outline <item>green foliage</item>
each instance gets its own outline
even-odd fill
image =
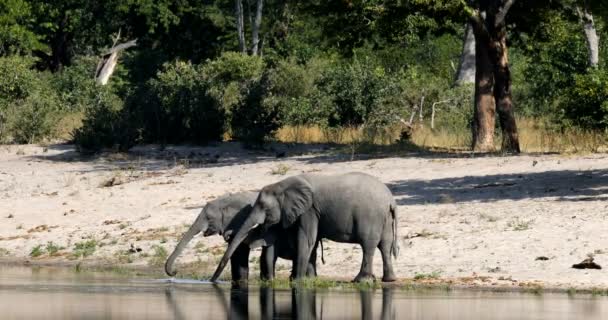
[[[135,130],[129,122],[129,115],[124,112],[122,100],[107,88],[103,87],[97,87],[98,91],[91,102],[86,108],[84,112],[85,116],[82,127],[74,131],[73,136],[74,141],[81,152],[89,152],[96,151],[102,148],[114,148],[118,150],[125,151],[135,144],[136,134]]]
[[[185,141],[196,143],[204,143],[221,140],[225,127],[225,112],[218,103],[208,92],[208,84],[199,67],[186,62],[175,62],[164,66],[162,71],[158,73],[156,78],[151,80],[148,84],[149,90],[141,100],[135,102],[139,104],[143,101],[147,102],[143,112],[145,139],[151,141],[160,141],[164,143],[177,143]]]
[[[574,85],[569,88],[561,104],[563,120],[567,125],[574,124],[583,128],[604,129],[608,128],[608,70],[593,70],[586,74],[575,75],[574,80]]]
[[[30,256],[36,258],[34,257],[38,257],[44,254],[44,247],[43,249],[42,245],[35,245],[37,246],[33,247],[30,253]]]
[[[157,266],[162,266],[165,262],[167,258],[168,254],[166,250],[163,246],[157,245],[152,246],[153,253],[149,261],[149,265],[152,266],[159,267]]]
[[[0,2],[0,56],[27,54],[32,50],[40,47],[36,34],[28,28],[28,23],[32,17],[31,10],[31,6],[28,1],[20,0],[4,0]]]
[[[318,125],[325,126],[330,115],[332,102],[329,96],[321,91],[317,83],[320,79],[325,69],[332,63],[330,59],[314,58],[303,64],[299,64],[293,59],[279,61],[269,75],[268,84],[268,94],[264,103],[275,106],[279,111],[281,120],[286,124],[295,126],[300,125]]]
[[[24,99],[33,91],[37,90],[40,85],[37,72],[31,70],[33,63],[33,59],[27,57],[15,56],[9,56],[7,57],[0,57],[0,74],[3,74],[0,78],[0,111],[12,102]]]
[[[64,249],[64,247],[58,246],[51,241],[47,243],[46,248],[46,252],[47,252],[49,256],[54,256],[58,255],[59,251],[63,249]]]
[[[45,91],[47,92],[36,91],[23,100],[12,104],[7,109],[6,121],[7,131],[11,136],[11,141],[18,143],[32,143],[41,141],[45,138],[53,136],[54,125],[58,119],[59,111],[59,99],[53,92]]]
[[[574,81],[574,75],[586,72],[587,66],[587,50],[580,24],[568,21],[563,15],[548,11],[546,19],[534,32],[533,37],[524,42],[523,49],[527,51],[529,61],[521,56],[520,63],[526,63],[521,79],[524,83],[516,82],[519,90],[525,90],[526,94],[517,96],[525,113],[537,116],[555,112],[563,96],[564,88],[571,86]]]
[[[97,243],[98,242],[93,239],[87,241],[75,243],[72,255],[75,258],[82,258],[87,257],[91,255],[96,251]]]
[[[265,66],[264,62],[260,57],[243,55],[235,52],[228,52],[221,55],[218,59],[210,61],[202,66],[201,70],[208,82],[208,93],[226,113],[229,120],[231,136],[250,145],[258,145],[271,136],[274,131],[280,126],[277,117],[278,112],[274,105],[264,103],[267,89],[268,77],[264,72]]]

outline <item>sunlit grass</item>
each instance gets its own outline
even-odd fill
[[[591,153],[608,151],[608,133],[598,130],[587,130],[578,128],[554,129],[542,119],[524,118],[518,118],[517,122],[521,151],[527,153]],[[352,146],[360,153],[363,145],[387,146],[392,145],[399,149],[398,142],[404,127],[400,125],[396,125],[380,130],[372,131],[368,129],[351,127],[326,129],[318,126],[286,126],[278,130],[276,137],[279,141],[299,143],[332,143]],[[424,149],[448,151],[466,151],[470,150],[472,135],[469,127],[444,126],[437,124],[433,130],[426,122],[421,125],[417,123],[411,131],[410,143]],[[495,140],[496,151],[500,151],[501,138],[499,128]],[[412,147],[405,144],[400,144],[404,147]]]

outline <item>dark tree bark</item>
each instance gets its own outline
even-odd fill
[[[495,111],[495,102],[493,94],[494,81],[493,68],[489,53],[489,38],[486,32],[485,34],[481,25],[475,24],[473,26],[475,38],[475,47],[476,51],[475,56],[475,94],[474,117],[472,127],[473,131],[472,150],[479,152],[490,152],[495,150],[494,145]]]
[[[244,16],[243,11],[242,0],[235,0],[235,10],[237,29],[237,34],[239,46],[239,51],[245,55],[247,51],[246,47],[244,31]]]
[[[519,153],[520,151],[516,122],[514,116],[511,89],[511,77],[508,60],[508,54],[506,38],[506,25],[505,21],[506,15],[515,0],[487,0],[480,3],[471,19],[474,31],[476,44],[476,74],[475,109],[473,125],[473,151],[490,151],[494,149],[493,139],[495,119],[495,112],[498,111],[503,138],[502,147],[503,152]]]
[[[463,42],[463,46],[460,60],[455,83],[457,85],[467,84],[475,82],[475,63],[476,65],[475,56],[475,37],[472,26],[469,22],[466,26],[465,31]]]
[[[508,52],[506,40],[506,27],[503,22],[497,29],[492,39],[490,50],[494,61],[493,65],[495,81],[494,88],[494,98],[499,117],[500,124],[502,131],[502,150],[508,152],[519,153],[520,151],[517,128],[514,116],[511,89],[511,77],[508,59]]]
[[[251,51],[252,55],[259,55],[261,52],[260,40],[259,35],[259,31],[261,26],[262,20],[263,0],[257,0],[256,11],[255,19],[252,28],[252,46]]]

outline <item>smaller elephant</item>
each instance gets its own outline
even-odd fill
[[[241,192],[239,193],[225,195],[207,203],[191,226],[184,234],[174,250],[165,263],[165,272],[170,276],[174,276],[176,272],[173,267],[175,260],[194,236],[202,232],[205,237],[217,234],[222,235],[226,241],[230,243],[232,234],[239,229],[250,213],[258,194],[257,192]],[[262,255],[260,259],[260,278],[265,279],[273,279],[276,260],[279,257],[292,261],[296,256],[295,238],[289,236],[287,232],[281,228],[273,228],[263,234],[259,233],[254,233],[239,245],[234,254],[230,259],[232,276],[233,281],[247,280],[249,271],[248,264],[250,249],[262,246]],[[311,257],[307,272],[311,276],[316,276],[316,251]]]

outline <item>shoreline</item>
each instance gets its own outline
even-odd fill
[[[155,146],[142,146],[127,154],[106,153],[82,158],[71,145],[21,145],[0,147],[0,264],[9,261],[23,265],[25,261],[38,265],[75,265],[116,266],[142,270],[159,269],[206,202],[225,193],[259,189],[265,185],[300,173],[331,174],[360,171],[377,177],[389,186],[398,205],[400,255],[393,264],[401,283],[517,288],[549,288],[566,292],[580,288],[589,292],[604,291],[608,288],[608,235],[604,230],[608,222],[608,154],[569,155],[464,156],[447,154],[359,155],[354,159],[316,146],[308,151],[300,146],[278,159],[273,152],[249,151],[229,143],[206,147],[168,146],[162,150]],[[223,238],[196,236],[178,259],[181,274],[198,276],[212,273],[226,246]],[[361,250],[358,245],[324,241],[326,264],[318,263],[318,274],[324,279],[351,280],[360,268]],[[592,255],[603,270],[577,270],[570,267]],[[278,259],[276,271],[278,277],[287,278],[292,262]],[[250,274],[256,275],[260,251],[250,254]],[[377,277],[381,276],[382,264],[380,254],[375,253],[373,266]]]
[[[608,287],[567,287],[543,284],[536,281],[527,282],[522,285],[495,285],[484,283],[464,284],[462,279],[438,278],[431,281],[424,280],[420,281],[413,278],[400,278],[395,282],[353,283],[346,279],[332,279],[322,276],[314,279],[305,279],[304,285],[306,289],[327,289],[331,290],[368,289],[392,288],[403,291],[462,291],[474,293],[511,293],[540,295],[545,294],[587,295],[600,296],[608,296]],[[69,270],[73,272],[97,272],[121,275],[125,276],[150,277],[160,276],[161,280],[179,279],[204,281],[206,278],[210,278],[211,273],[193,279],[185,276],[169,277],[155,268],[144,266],[120,265],[113,265],[109,263],[97,263],[93,261],[33,261],[26,259],[0,259],[0,267],[25,268],[37,268],[35,267]],[[249,286],[268,286],[278,289],[287,289],[291,286],[297,286],[297,283],[284,277],[279,277],[272,281],[261,281],[256,278],[249,280]],[[222,280],[219,285],[227,285],[229,280]]]

